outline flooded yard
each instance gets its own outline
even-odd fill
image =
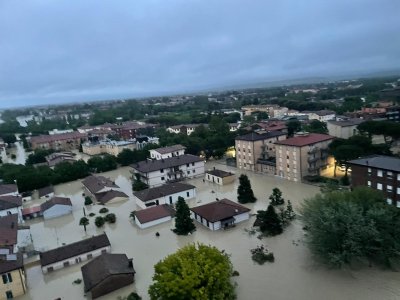
[[[173,221],[143,230],[138,229],[129,219],[129,213],[137,208],[133,200],[130,179],[129,167],[103,174],[113,179],[130,197],[129,201],[107,205],[110,211],[118,216],[116,224],[106,224],[103,228],[97,229],[94,224],[94,217],[90,217],[90,223],[85,234],[83,227],[78,225],[83,213],[83,188],[80,181],[55,186],[56,195],[71,197],[73,205],[73,214],[48,221],[41,219],[31,220],[26,223],[30,226],[36,249],[46,250],[82,239],[105,231],[110,239],[113,253],[126,253],[129,258],[133,258],[136,272],[135,284],[98,299],[108,300],[127,295],[135,289],[144,299],[148,299],[147,290],[153,276],[153,265],[182,246],[195,241],[213,245],[231,254],[231,259],[235,269],[239,271],[240,276],[233,279],[238,283],[237,289],[238,299],[276,299],[281,300],[296,299],[300,300],[319,299],[400,299],[400,273],[376,268],[364,268],[360,270],[330,270],[316,263],[312,258],[308,250],[302,243],[303,233],[300,222],[296,221],[280,236],[260,240],[254,235],[250,235],[243,229],[250,228],[254,221],[254,217],[231,229],[224,231],[212,232],[196,223],[197,231],[191,236],[177,236],[171,232]],[[78,278],[82,278],[79,264],[46,275],[42,275],[39,264],[27,268],[29,293],[19,299],[49,299],[84,299],[83,284],[74,285],[73,281]],[[269,195],[274,187],[281,188],[284,199],[290,199],[296,209],[304,198],[315,195],[319,190],[313,186],[290,182],[274,177],[247,172],[258,201],[247,206],[255,213],[259,209],[266,209]],[[236,201],[236,192],[238,185],[238,180],[226,186],[220,186],[203,181],[202,177],[187,181],[197,187],[197,198],[189,201],[190,206],[213,201],[217,198],[227,198]],[[249,250],[261,244],[267,245],[275,255],[275,262],[261,266],[254,264],[251,259]],[[241,174],[237,169],[208,162],[205,168],[210,169],[215,165],[219,168]],[[99,216],[100,204],[86,208],[86,214],[92,212]],[[34,200],[25,204],[27,206],[38,205],[42,201]],[[155,236],[156,231],[160,233],[160,237]]]

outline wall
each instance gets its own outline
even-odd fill
[[[106,247],[100,248],[93,251],[89,252],[76,256],[48,265],[44,266],[42,266],[42,272],[45,274],[49,273],[48,272],[48,268],[53,267],[53,271],[58,270],[64,268],[64,263],[69,261],[69,265],[73,265],[77,263],[75,259],[80,258],[79,264],[80,261],[85,261],[89,260],[87,256],[88,254],[92,254],[92,258],[99,256],[102,252],[102,250],[106,250],[107,253],[110,253],[112,247],[108,246]]]
[[[18,220],[19,222],[23,222],[21,208],[23,207],[16,207],[18,208],[13,208],[5,210],[0,211],[0,217],[4,217],[5,216],[14,214],[18,214]]]
[[[44,219],[49,219],[54,218],[68,214],[72,213],[72,206],[64,205],[55,205],[43,212],[43,215]]]
[[[211,222],[210,221],[207,227],[207,220],[204,219],[204,217],[201,221],[201,217],[198,215],[192,212],[191,211],[192,218],[193,218],[198,222],[213,231],[221,229],[221,222],[219,221],[213,223]],[[234,216],[235,221],[234,224],[236,224],[243,221],[248,220],[250,216],[248,211],[247,213],[244,213]]]
[[[12,278],[12,282],[4,284],[2,279],[0,275],[0,300],[4,300],[7,299],[6,296],[6,292],[11,290],[14,298],[22,295],[25,294],[26,290],[26,283],[25,274],[22,268],[17,270],[14,270],[10,272]]]
[[[189,189],[184,191],[168,195],[157,198],[147,202],[148,203],[152,202],[156,203],[157,199],[159,201],[158,205],[164,204],[173,204],[177,202],[179,197],[183,197],[185,200],[193,198],[196,196],[196,190],[194,187],[193,189]],[[149,206],[146,206],[146,202],[141,201],[140,199],[135,196],[134,197],[135,201],[137,205],[143,209],[147,208]],[[172,197],[172,203],[170,201],[169,197]],[[187,196],[187,193],[189,193],[189,196]]]
[[[170,221],[173,218],[170,216],[166,216],[168,217],[161,218],[157,220],[151,221],[143,224],[139,222],[137,218],[135,218],[135,222],[138,227],[142,229],[148,228],[162,223]]]
[[[327,128],[329,133],[329,135],[334,136],[340,138],[347,139],[353,136],[358,133],[357,126],[358,125],[347,126],[343,127],[338,125],[332,124],[328,122],[327,124]]]
[[[170,152],[163,154],[162,154],[155,150],[150,150],[150,157],[153,159],[159,160],[169,158],[175,156],[180,156],[185,154],[185,150],[183,148],[182,150]]]
[[[223,185],[231,183],[235,180],[235,175],[233,174],[229,176],[223,177],[218,177],[214,175],[206,173],[205,178],[207,181],[215,183],[219,185]]]
[[[118,289],[133,283],[134,281],[134,276],[130,274],[120,274],[116,275],[112,275],[108,277],[104,280],[95,286],[91,291],[92,300],[93,299],[94,299]]]

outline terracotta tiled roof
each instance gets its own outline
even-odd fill
[[[53,197],[53,198],[41,204],[41,211],[43,212],[52,207],[56,205],[63,205],[72,206],[72,204],[70,198],[60,197]]]
[[[294,137],[284,140],[275,142],[275,144],[280,145],[285,145],[292,146],[301,147],[314,144],[320,142],[326,141],[334,139],[334,137],[329,135],[323,134],[311,133],[303,135]]]
[[[17,213],[12,215],[8,215],[0,218],[0,245],[3,246],[12,246],[16,244],[17,243],[18,221],[18,217]]]
[[[22,254],[18,253],[16,254],[15,255],[16,260],[1,260],[0,258],[0,274],[3,274],[15,270],[23,268],[23,259]]]
[[[0,195],[8,194],[10,193],[14,193],[18,192],[18,189],[16,184],[0,184]]]
[[[125,274],[131,274],[133,278],[135,272],[132,263],[125,254],[116,254],[104,253],[99,256],[95,258],[81,268],[85,288],[85,292],[89,292],[93,288],[111,276]]]
[[[134,195],[142,201],[144,202],[159,198],[165,196],[195,188],[195,186],[189,184],[177,182],[173,183],[171,183],[165,184],[161,186],[156,187],[147,189],[140,191],[134,192]]]
[[[35,213],[37,213],[41,211],[41,206],[35,206],[31,207],[22,209],[22,214],[23,216]]]
[[[91,175],[93,176],[86,177],[82,182],[83,185],[93,194],[97,193],[98,192],[102,189],[106,187],[113,188],[119,188],[115,183],[108,178],[107,178],[103,176],[97,176]]]
[[[172,216],[176,213],[175,212],[169,205],[165,204],[161,205],[159,205],[148,208],[141,210],[135,212],[135,216],[141,224],[160,219],[168,216]]]
[[[104,204],[115,198],[120,197],[124,198],[128,198],[129,196],[124,193],[125,192],[114,190],[110,190],[112,191],[108,191],[100,193],[96,193],[95,196],[97,201],[103,204]]]
[[[39,198],[44,197],[42,196],[50,195],[48,194],[54,193],[54,189],[53,186],[49,186],[42,188],[38,190],[38,194]]]
[[[222,199],[222,200],[195,207],[191,209],[193,212],[202,217],[210,222],[215,222],[223,220],[250,211],[247,207],[243,206],[228,199]]]
[[[0,211],[3,210],[14,208],[16,208],[22,206],[22,198],[18,196],[12,196],[9,195],[5,196],[0,196]]]
[[[90,252],[94,251],[94,250],[110,246],[109,240],[106,233],[86,239],[67,245],[44,252],[40,253],[40,257],[41,265],[44,266],[76,256]]]

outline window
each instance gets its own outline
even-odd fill
[[[107,253],[107,250],[106,249],[102,249],[101,252],[102,253]]]
[[[387,187],[386,188],[388,192],[392,192],[393,190],[391,185],[387,185]]]
[[[93,255],[91,254],[87,254],[87,259],[92,259]]]
[[[189,192],[186,193],[187,195],[188,198],[190,195],[190,193]]]
[[[187,174],[190,174],[190,170],[189,171],[188,169]]]
[[[217,180],[218,184],[220,181],[220,179],[218,177]]]
[[[387,171],[386,174],[388,179],[392,179],[393,177],[393,173],[391,171]]]
[[[4,284],[8,283],[8,278],[6,274],[3,274],[2,276],[3,282]]]
[[[371,175],[372,171],[372,169],[370,168],[368,168],[368,175]]]
[[[194,174],[196,170],[192,170],[192,171]]]
[[[378,178],[379,177],[383,177],[383,171],[382,170],[378,170],[377,173]]]
[[[193,162],[192,165],[193,166],[196,164]]]
[[[164,181],[165,179],[165,177],[161,177],[161,180]]]
[[[387,200],[387,204],[391,205],[392,203],[392,199],[388,198],[387,198],[386,202]]]
[[[12,281],[12,277],[11,273],[7,273],[8,281],[8,282],[12,282],[13,280]]]
[[[189,164],[186,164],[187,167],[189,167]]]
[[[287,159],[289,159],[289,155],[287,155]]]
[[[208,179],[210,179],[210,175],[207,175]]]
[[[369,187],[371,187],[371,181],[367,181],[368,188]]]
[[[396,207],[399,208],[400,208],[400,201],[397,201],[396,203]]]
[[[161,169],[160,172],[163,173],[164,173],[164,169]]]
[[[397,175],[397,180],[399,180],[400,182],[400,173],[398,174]]]
[[[68,267],[69,265],[69,261],[67,261],[63,263],[64,268],[65,267]]]
[[[400,188],[397,188],[397,194],[399,194],[400,196]]]
[[[12,291],[6,291],[6,299],[13,299],[13,296]]]
[[[377,188],[378,190],[382,190],[382,184],[381,183],[377,183]]]

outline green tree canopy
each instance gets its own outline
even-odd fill
[[[275,208],[271,205],[269,205],[266,211],[261,210],[257,211],[257,222],[260,228],[260,231],[267,235],[277,235],[283,232],[282,222],[275,210]]]
[[[393,259],[398,259],[400,255],[400,211],[392,205],[387,205],[381,192],[362,187],[349,191],[334,191],[318,195],[305,201],[301,209],[302,220],[307,230],[307,242],[312,252],[331,265],[340,266],[351,263],[356,259],[367,259],[371,261],[377,261],[389,265]]]
[[[183,300],[187,299],[200,300],[232,300],[236,298],[235,293],[235,285],[231,282],[231,278],[233,271],[233,267],[228,255],[214,247],[201,244],[196,245],[192,244],[182,248],[175,253],[170,255],[155,265],[155,273],[153,277],[153,283],[149,288],[149,292],[151,300]]]
[[[251,185],[250,181],[247,176],[248,175],[242,174],[241,174],[239,178],[239,186],[237,190],[239,203],[252,203],[256,202],[257,198],[254,195]]]
[[[191,217],[190,211],[189,207],[183,197],[178,197],[178,200],[176,204],[175,225],[174,232],[179,235],[186,235],[196,230],[196,228]]]
[[[279,188],[275,188],[277,187],[273,188],[272,194],[269,196],[270,202],[271,205],[274,206],[281,205],[285,203],[283,196],[282,198],[282,193]]]
[[[311,120],[311,122],[306,126],[305,127],[305,131],[313,133],[317,133],[326,134],[328,133],[327,124],[318,120]]]

